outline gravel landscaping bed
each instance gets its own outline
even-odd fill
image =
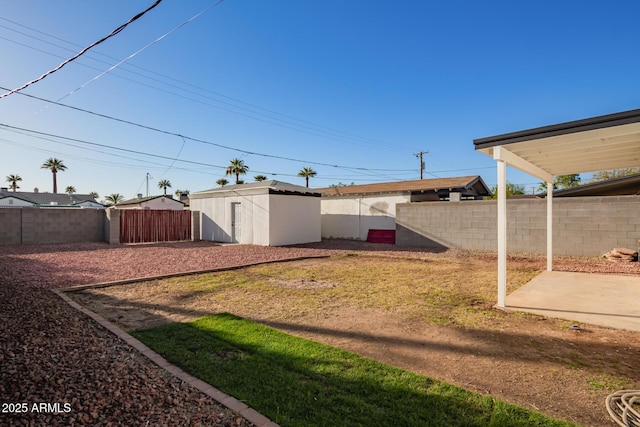
[[[90,319],[73,309],[47,289],[130,278],[321,254],[319,250],[303,248],[269,248],[243,245],[219,246],[204,242],[134,246],[112,246],[105,244],[85,244],[0,246],[0,368],[0,426],[114,425],[249,426],[248,422],[212,399],[170,375]]]
[[[101,425],[170,425],[247,426],[248,422],[210,398],[170,375],[90,319],[73,309],[48,289],[119,280],[310,256],[328,255],[337,251],[355,251],[393,257],[432,257],[440,254],[388,245],[336,240],[330,240],[315,244],[273,248],[244,245],[216,245],[209,242],[196,242],[125,246],[91,243],[48,245],[22,245],[0,246],[0,405],[0,425]],[[640,263],[615,263],[600,259],[560,258],[553,262],[556,270],[631,274],[640,275]],[[496,258],[495,254],[452,250],[441,255],[463,257],[471,254]],[[539,256],[525,257],[533,264],[543,266],[546,258]],[[26,413],[14,413],[24,409],[23,404],[27,404]]]

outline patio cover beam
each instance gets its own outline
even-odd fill
[[[553,175],[510,151],[503,146],[499,146],[493,148],[493,158],[498,161],[503,161],[509,164],[509,165],[546,182],[553,182],[554,178]]]
[[[507,164],[533,176],[543,180],[547,183],[547,188],[553,188],[554,177],[542,169],[513,153],[502,146],[498,146],[493,148],[493,156],[497,163],[497,181],[498,187],[497,210],[497,238],[498,260],[498,290],[497,307],[502,308],[506,308],[506,296],[507,282],[506,278],[507,268],[507,218],[506,195],[506,168]],[[547,194],[547,231],[546,235],[547,245],[547,270],[552,271],[553,247],[552,234],[552,190]]]

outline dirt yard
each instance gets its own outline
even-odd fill
[[[280,276],[272,277],[259,267],[239,271],[249,277],[263,277],[263,284],[247,289],[234,273],[229,273],[227,286],[207,288],[207,278],[200,276],[116,286],[70,293],[71,297],[127,330],[146,328],[173,321],[188,321],[204,315],[226,311],[262,322],[287,332],[353,351],[368,357],[458,385],[470,390],[493,396],[548,415],[585,425],[598,426],[615,425],[606,412],[604,400],[610,392],[626,388],[640,389],[640,333],[620,331],[583,324],[580,331],[570,329],[571,322],[517,313],[507,313],[492,309],[493,302],[485,299],[482,294],[468,303],[469,309],[460,315],[452,304],[436,323],[428,316],[429,304],[408,298],[400,302],[382,299],[380,290],[373,286],[355,297],[346,280],[328,281],[313,274],[307,278],[288,276],[286,270],[324,271],[338,259],[364,270],[372,258],[377,266],[399,262],[440,264],[453,263],[470,271],[482,272],[490,283],[495,283],[495,254],[458,251],[434,253],[399,249],[392,246],[350,242],[325,242],[294,249],[301,254],[331,254],[331,258],[314,259],[281,264]],[[640,275],[640,263],[618,264],[596,259],[560,258],[553,264],[556,270],[618,273]],[[521,255],[509,258],[510,278],[523,283],[544,268],[545,258]],[[416,294],[420,291],[420,279],[416,279]],[[448,281],[444,276],[435,280]],[[367,299],[381,303],[370,304]]]

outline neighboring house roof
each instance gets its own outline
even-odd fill
[[[316,189],[311,189],[304,187],[275,180],[268,180],[270,181],[254,182],[245,184],[229,185],[193,193],[190,195],[190,199],[197,199],[241,193],[246,194],[262,194],[266,193],[271,194],[299,195],[320,197],[320,191]]]
[[[410,194],[431,192],[446,195],[452,192],[459,192],[466,196],[487,196],[491,194],[489,189],[480,176],[465,176],[463,177],[439,178],[418,180],[390,182],[370,184],[341,186],[318,189],[322,194],[323,197],[333,197],[378,194],[393,194],[401,193]]]
[[[575,187],[557,190],[554,190],[553,197],[569,197],[592,196],[608,196],[631,195],[640,195],[640,173],[633,175],[585,184]],[[541,196],[547,195],[544,192]]]
[[[0,193],[0,200],[9,199],[15,199],[19,200],[35,205],[36,203],[30,200],[28,200],[24,198],[15,196],[15,195],[7,193]]]
[[[174,202],[184,205],[184,203],[178,200],[174,199],[168,195],[159,195],[155,196],[152,196],[136,198],[131,199],[120,202],[115,205],[116,206],[136,205],[141,204],[148,201],[161,198],[165,198]]]
[[[89,202],[99,204],[91,195],[85,194],[49,193],[23,192],[3,191],[0,194],[0,198],[9,196],[21,199],[42,207],[53,206],[76,206],[84,202]]]

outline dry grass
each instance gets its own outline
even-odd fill
[[[159,304],[169,294],[185,308],[201,314],[224,304],[224,310],[245,315],[268,314],[270,318],[284,320],[315,313],[319,316],[335,307],[377,308],[441,325],[456,326],[475,326],[496,315],[491,308],[495,300],[496,271],[492,262],[483,259],[461,258],[397,259],[381,262],[380,258],[370,256],[342,254],[329,258],[263,265],[239,270],[170,279],[154,282],[154,286],[144,283],[107,290],[110,294],[126,300],[126,294],[132,292],[152,305],[156,299]],[[524,284],[538,273],[538,268],[515,265],[509,271],[509,282],[514,287]]]

